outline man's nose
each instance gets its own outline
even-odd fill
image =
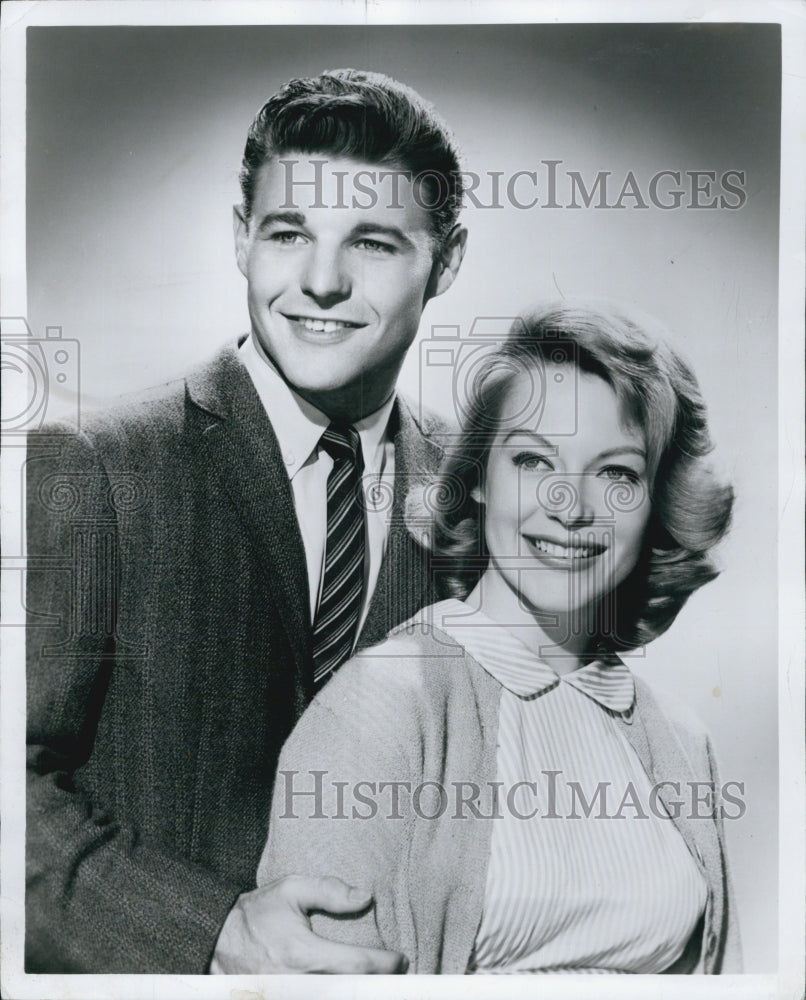
[[[329,308],[348,298],[351,293],[351,280],[341,252],[338,248],[328,248],[320,244],[312,247],[305,264],[300,283],[302,291],[314,300],[322,308]]]

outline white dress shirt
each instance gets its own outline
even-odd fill
[[[626,665],[614,655],[606,662],[594,662],[560,676],[510,632],[460,600],[448,600],[433,607],[434,623],[456,639],[501,685],[496,778],[505,790],[519,787],[494,823],[483,913],[475,944],[473,971],[480,973],[592,972],[660,973],[678,960],[704,909],[708,890],[683,839],[653,789],[643,765],[615,722],[615,716],[630,712],[634,701],[634,681]]]
[[[331,422],[328,417],[293,391],[254,342],[251,333],[240,347],[239,356],[252,380],[277,437],[292,489],[296,512],[305,551],[309,589],[311,620],[315,618],[321,588],[327,531],[327,480],[334,461],[319,444],[319,439]],[[389,498],[393,495],[394,475],[394,445],[387,433],[389,419],[394,402],[394,394],[382,407],[353,425],[360,436],[364,468],[362,483],[365,495],[366,535],[363,602],[357,635],[363,626],[385,552],[389,514]]]

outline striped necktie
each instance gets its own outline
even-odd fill
[[[320,439],[320,443],[334,461],[327,483],[327,531],[324,568],[320,598],[313,628],[314,660],[314,680],[318,687],[352,654],[362,603],[365,551],[364,509],[361,488],[363,462],[359,435],[353,426],[331,423]]]

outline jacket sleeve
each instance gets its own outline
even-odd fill
[[[141,839],[136,828],[117,817],[82,786],[82,768],[89,760],[110,677],[115,669],[116,600],[119,551],[113,487],[87,436],[62,429],[62,433],[31,435],[27,446],[27,703],[28,712],[26,877],[26,970],[30,972],[203,973],[207,969],[218,933],[239,891],[206,870]]]
[[[342,943],[407,951],[414,935],[407,907],[407,845],[412,842],[412,792],[421,776],[422,739],[417,717],[417,699],[402,675],[413,667],[386,656],[361,656],[344,665],[312,703],[283,747],[275,785],[268,839],[258,870],[258,886],[297,872],[315,876],[337,876],[351,885],[372,892],[375,902],[368,912],[353,920],[320,914],[312,916],[312,927],[320,936]]]

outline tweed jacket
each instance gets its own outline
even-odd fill
[[[275,435],[233,343],[186,378],[133,398],[75,431],[60,426],[30,436],[28,444],[28,763],[26,969],[39,972],[204,973],[221,927],[238,894],[252,888],[265,834],[278,751],[313,694],[312,645],[306,564],[291,489]],[[386,554],[358,647],[379,642],[392,627],[435,598],[426,554],[404,525],[405,495],[410,484],[433,474],[441,457],[436,424],[424,426],[399,399],[392,412],[396,470]]]
[[[344,880],[373,891],[376,905],[359,919],[342,920],[319,914],[313,920],[314,929],[325,937],[356,944],[400,950],[410,959],[409,972],[460,974],[468,971],[481,918],[493,824],[500,683],[450,636],[420,619],[396,629],[383,644],[352,659],[319,693],[292,734],[281,755],[267,843],[258,871],[258,885],[297,870],[324,875],[336,869]],[[708,973],[739,971],[739,939],[725,853],[718,789],[715,816],[698,805],[694,819],[688,803],[678,809],[690,782],[718,782],[713,755],[707,735],[685,709],[662,707],[646,685],[636,678],[636,704],[619,724],[654,784],[661,785],[660,795],[708,885],[706,911],[679,961],[669,970]]]

